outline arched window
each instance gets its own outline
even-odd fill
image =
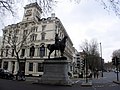
[[[43,44],[40,48],[40,57],[46,56],[45,55],[45,48]]]
[[[33,45],[30,49],[30,56],[34,56],[35,48]]]

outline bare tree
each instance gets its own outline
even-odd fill
[[[116,15],[120,15],[120,0],[94,0],[100,3],[104,8],[105,9],[110,11],[110,10],[114,11]],[[11,12],[14,16],[14,10],[15,6],[13,6],[17,3],[23,2],[24,4],[24,0],[0,0],[0,13],[5,14],[7,10],[9,12]],[[44,14],[52,11],[54,6],[55,6],[57,2],[60,2],[57,0],[26,0],[29,2],[36,2],[40,5],[42,9]],[[73,1],[79,3],[80,3],[81,0],[71,0],[69,1]]]
[[[0,0],[0,22],[2,23],[0,23],[3,27],[4,26],[6,25],[6,21],[4,21],[8,19],[6,18],[10,19],[8,18],[12,18],[15,20],[13,21],[18,20],[19,16],[17,12],[20,12],[18,11],[22,10],[24,3],[28,2],[29,3],[37,2],[40,6],[42,10],[43,15],[46,15],[52,11],[57,2],[55,1],[57,0]]]
[[[118,16],[120,16],[120,0],[95,0],[101,3],[103,5],[104,9],[109,10],[107,11],[112,11]]]
[[[19,27],[18,29],[19,25],[14,25],[16,26],[13,25],[11,29],[3,29],[3,41],[2,50],[0,51],[2,51],[1,55],[2,57],[4,52],[4,56],[6,56],[7,58],[8,55],[12,57],[15,57],[18,63],[19,69],[18,67],[18,71],[17,74],[19,72],[20,74],[21,70],[21,66],[20,62],[21,60],[20,59],[21,55],[20,57],[20,51],[24,48],[22,47],[26,47],[27,43],[30,42],[30,38],[31,32],[30,28],[25,27],[28,28],[24,30],[20,30]]]
[[[5,14],[6,10],[12,13],[13,14],[14,13],[12,5],[14,4],[14,0],[0,0],[0,13]]]
[[[24,3],[26,1],[23,0],[0,0],[0,14],[3,14],[1,15],[5,14],[4,15],[9,13],[7,12],[10,12],[14,17],[16,10],[15,12],[15,8],[17,8],[16,4],[21,3],[19,5]],[[57,2],[56,0],[27,0],[27,2],[31,2],[29,3],[33,2],[37,2],[40,6],[41,7],[44,14],[47,13],[51,12],[53,9],[53,8]]]
[[[112,11],[118,16],[120,16],[120,0],[93,0],[101,4],[105,10],[110,11],[108,12]],[[81,3],[79,2],[83,0],[71,0],[69,1],[74,1],[78,3]]]
[[[112,57],[116,57],[120,58],[120,49],[118,49],[114,51],[113,50]]]
[[[23,7],[22,4],[23,6],[25,2],[31,3],[32,2],[37,2],[40,6],[42,9],[43,15],[47,14],[54,10],[54,6],[57,6],[57,2],[59,2],[59,0],[0,0],[0,20],[2,25],[4,25],[5,21],[3,20],[7,17],[6,16],[10,15],[9,16],[11,15],[15,17],[12,18],[18,18],[19,15],[17,14],[18,10],[19,9]],[[112,11],[118,16],[120,16],[120,0],[93,0],[101,4],[101,7],[102,5],[104,9],[110,12]],[[75,2],[78,4],[83,0],[69,0],[72,2],[70,3]]]
[[[90,44],[86,39],[84,43],[83,41],[83,44],[80,46],[82,51],[84,51],[86,55],[85,54],[85,59],[87,59],[88,65],[88,67],[92,70],[96,69],[94,68],[100,69],[100,63],[101,65],[100,61],[99,50],[98,52],[99,48],[98,50],[98,45],[97,41],[93,40],[91,40]]]

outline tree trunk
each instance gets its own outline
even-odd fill
[[[17,57],[18,67],[19,65],[16,77],[16,80],[18,80],[18,76],[20,75],[21,71],[20,59],[18,53],[16,53]]]

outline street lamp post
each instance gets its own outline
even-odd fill
[[[102,73],[101,77],[103,77],[103,66],[102,55],[102,46],[100,41],[100,47],[101,59],[101,69]]]
[[[83,50],[85,56],[84,61],[85,59],[85,78],[87,84],[88,82],[88,76],[87,78],[88,70],[88,66],[87,57],[87,53]]]
[[[85,58],[85,82],[84,82],[80,85],[85,86],[92,86],[92,81],[91,83],[89,78],[88,80],[88,56],[89,54],[83,50],[85,56],[84,60]]]
[[[86,63],[85,67],[86,65],[86,83],[88,83],[88,75],[87,77],[88,73],[88,63],[87,59],[87,55],[86,53],[85,65]]]

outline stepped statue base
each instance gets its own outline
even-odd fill
[[[39,79],[39,83],[44,84],[59,85],[72,85],[72,81],[69,79],[68,72],[68,64],[69,62],[66,57],[59,57],[61,58],[56,58],[46,59],[44,62],[44,73],[40,80]]]

